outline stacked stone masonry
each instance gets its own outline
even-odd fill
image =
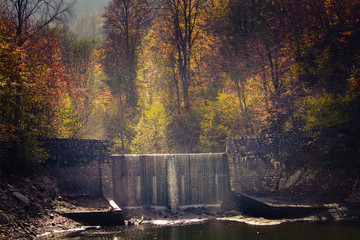
[[[230,183],[232,191],[239,193],[241,192],[256,195],[267,195],[277,190],[281,176],[283,170],[287,161],[298,156],[297,153],[300,149],[302,137],[298,135],[259,135],[257,136],[252,136],[228,138],[226,151],[228,158],[230,177]]]
[[[44,148],[48,150],[49,158],[46,162],[46,166],[50,174],[57,178],[59,187],[63,194],[76,197],[77,196],[102,196],[102,174],[100,166],[105,165],[110,154],[108,142],[104,141],[92,140],[68,139],[47,139],[42,141]]]

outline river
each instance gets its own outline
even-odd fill
[[[277,221],[273,222],[270,221],[261,223],[261,221],[253,222],[251,224],[237,221],[223,220],[192,220],[188,220],[185,222],[181,221],[175,222],[148,222],[141,225],[106,228],[102,228],[65,234],[60,239],[70,239],[82,240],[86,239],[117,240],[196,240],[237,240],[241,239],[252,240],[313,240],[344,240],[356,240],[360,239],[360,222],[346,222],[342,221],[338,222],[282,222]]]

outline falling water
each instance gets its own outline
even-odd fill
[[[176,157],[173,155],[167,155],[165,158],[167,165],[167,179],[168,193],[169,205],[172,210],[177,210],[179,207],[179,196],[178,175],[178,171],[176,161]]]
[[[167,206],[174,210],[182,206],[197,205],[219,204],[230,188],[226,155],[222,153],[209,153],[205,154],[164,154],[142,155],[112,155],[113,175],[113,189],[115,201],[121,206]]]

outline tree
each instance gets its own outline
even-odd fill
[[[139,53],[142,39],[151,21],[153,11],[146,0],[113,0],[105,7],[104,20],[104,26],[106,34],[106,42],[104,47],[105,51],[104,68],[109,79],[108,84],[112,92],[118,100],[118,118],[109,123],[109,135],[112,140],[119,136],[121,144],[120,150],[124,153],[126,139],[131,139],[132,135],[129,126],[136,115],[136,108],[138,104],[138,96],[136,84],[136,78]],[[114,124],[117,120],[118,124]]]
[[[67,1],[25,0],[6,0],[1,2],[1,6],[3,14],[1,17],[8,20],[6,27],[12,33],[8,36],[7,41],[14,50],[21,49],[23,53],[16,62],[21,64],[21,68],[15,68],[17,72],[14,72],[9,79],[13,94],[6,101],[12,105],[7,105],[9,117],[14,130],[12,141],[10,142],[9,159],[19,166],[13,165],[18,168],[25,168],[28,162],[38,158],[43,159],[43,155],[37,139],[40,136],[47,136],[54,132],[50,131],[56,123],[56,112],[59,106],[59,101],[61,82],[67,78],[66,74],[63,67],[59,61],[59,43],[50,30],[49,25],[52,23],[56,23],[68,16],[72,3]]]
[[[142,113],[139,122],[135,128],[137,133],[132,142],[132,152],[140,154],[148,153],[171,153],[172,149],[168,147],[172,145],[169,144],[170,139],[168,138],[167,129],[168,122],[169,120],[163,107],[161,102],[154,102],[153,105],[148,106],[144,104],[142,107]]]
[[[64,106],[61,112],[64,122],[64,126],[60,132],[59,132],[62,137],[67,137],[82,138],[88,136],[87,126],[90,122],[90,119],[94,112],[95,107],[94,103],[96,96],[100,90],[96,84],[93,76],[94,74],[93,70],[96,64],[94,54],[93,54],[97,44],[96,41],[87,39],[80,38],[66,27],[62,27],[56,31],[56,35],[60,38],[61,44],[61,55],[62,61],[68,72],[71,77],[72,81],[68,83],[66,94],[64,98]]]
[[[168,20],[172,25],[173,42],[176,49],[176,56],[178,76],[181,82],[183,103],[185,111],[190,111],[189,90],[189,86],[191,82],[191,62],[193,51],[193,47],[198,37],[200,31],[200,18],[203,13],[206,6],[206,1],[193,0],[167,0],[165,8],[167,11],[163,14],[168,15]]]
[[[73,25],[73,30],[80,38],[95,39],[102,36],[102,26],[101,15],[98,11],[98,10],[94,9],[89,15],[87,13],[83,12],[79,13],[75,22]]]
[[[126,101],[129,107],[135,107],[137,104],[137,96],[135,83],[138,57],[141,40],[145,33],[147,27],[150,23],[152,11],[147,1],[143,0],[112,0],[105,9],[104,19],[105,24],[104,26],[107,36],[107,41],[108,49],[116,62],[116,65],[119,69],[118,73],[119,78],[111,81],[120,82],[117,84],[112,84],[112,88],[116,91],[122,91],[119,89],[115,89],[117,85],[122,85],[126,90]]]
[[[16,30],[17,42],[18,46],[22,45],[29,39],[40,33],[44,29],[53,23],[60,23],[66,21],[68,17],[71,13],[71,10],[75,3],[75,1],[61,0],[3,0],[1,4],[3,10],[4,8],[5,15],[11,19],[14,19],[15,23],[12,27]]]
[[[0,19],[0,59],[1,57],[0,66],[0,95],[1,99],[0,112],[0,127],[0,131],[1,129],[0,136],[1,142],[7,142],[13,140],[19,136],[14,135],[15,131],[14,121],[15,119],[15,114],[14,109],[16,109],[16,104],[14,100],[19,93],[16,92],[16,84],[25,76],[20,74],[24,71],[24,65],[22,61],[21,61],[24,57],[24,53],[23,49],[13,46],[11,40],[15,33],[10,29],[10,22],[1,16]]]

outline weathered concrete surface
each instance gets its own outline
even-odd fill
[[[109,155],[108,142],[92,140],[62,139],[50,139],[45,141],[44,146],[49,150],[50,158],[46,165],[51,175],[57,178],[59,187],[64,195],[69,197],[90,196],[96,197],[101,195],[107,198],[114,199],[120,207],[129,206],[168,206],[175,210],[181,206],[188,205],[220,204],[223,197],[229,189],[229,181],[227,159],[225,153],[186,154],[121,155]]]
[[[255,197],[244,194],[240,194],[238,195],[242,213],[254,217],[261,217],[269,219],[296,219],[308,217],[315,216],[324,220],[339,220],[346,217],[345,216],[347,209],[343,207],[336,203],[322,203],[318,202],[317,203],[318,199],[308,199],[310,198],[302,199],[296,198],[298,199],[275,197]]]
[[[191,205],[221,204],[223,198],[229,190],[229,182],[227,160],[226,155],[222,153],[209,153],[207,154],[172,154],[132,155],[115,155],[111,157],[113,173],[113,181],[114,199],[121,207],[132,206],[167,206],[175,210],[182,206]]]
[[[125,225],[125,223],[122,210],[116,210],[112,211],[97,211],[75,212],[65,212],[59,213],[62,215],[66,217],[76,221],[84,225],[93,226],[118,226]]]

